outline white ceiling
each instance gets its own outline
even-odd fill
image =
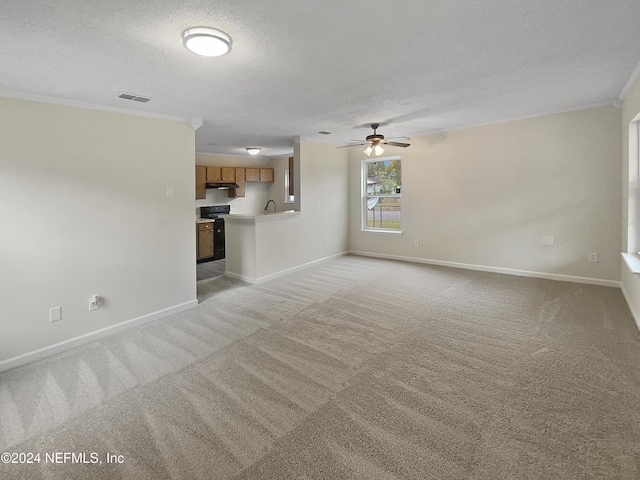
[[[202,118],[205,124],[196,132],[196,151],[245,155],[245,147],[259,146],[266,157],[291,152],[294,136],[340,144],[372,133],[365,125],[374,122],[389,123],[379,131],[389,138],[573,109],[616,100],[640,60],[640,3],[636,0],[428,0],[393,2],[378,0],[270,0],[194,0],[187,2],[164,0],[12,0],[3,2],[0,18],[0,89],[174,116]],[[231,53],[223,57],[203,58],[184,50],[180,33],[190,26],[209,26],[225,31],[234,39]],[[152,97],[152,101],[141,104],[117,98],[120,91]],[[316,134],[322,129],[333,133],[329,137]]]

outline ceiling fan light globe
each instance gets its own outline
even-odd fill
[[[381,145],[377,144],[374,149],[376,157],[377,156],[378,156],[385,152]]]
[[[373,150],[373,149],[370,144],[364,151],[364,152],[367,156],[371,156],[370,155]]]

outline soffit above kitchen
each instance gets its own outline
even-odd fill
[[[340,145],[365,136],[371,123],[383,123],[386,137],[419,134],[610,103],[617,99],[640,61],[640,9],[636,0],[491,1],[453,0],[390,2],[371,0],[364,2],[290,0],[273,2],[233,0],[179,2],[175,1],[85,0],[58,2],[26,0],[3,5],[0,21],[0,89],[155,114],[204,119],[196,134],[196,152],[247,155],[246,147],[259,146],[264,157],[290,153],[295,136]],[[202,57],[185,50],[182,40],[184,30],[196,26],[206,26],[221,30],[232,38],[232,50],[222,57]],[[123,92],[151,100],[144,102],[119,98]]]

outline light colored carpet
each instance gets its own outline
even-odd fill
[[[198,285],[201,304],[194,309],[94,342],[65,354],[0,375],[0,452],[41,452],[41,463],[28,465],[0,464],[0,478],[242,479],[640,479],[640,336],[618,289],[518,277],[348,256],[255,287],[223,276]],[[45,452],[81,452],[98,454],[103,464],[45,463]],[[105,453],[123,455],[123,464],[106,464]]]

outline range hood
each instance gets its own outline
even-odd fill
[[[209,189],[226,189],[224,190],[240,188],[239,187],[239,185],[233,182],[218,182],[216,183],[206,183],[206,188]]]

